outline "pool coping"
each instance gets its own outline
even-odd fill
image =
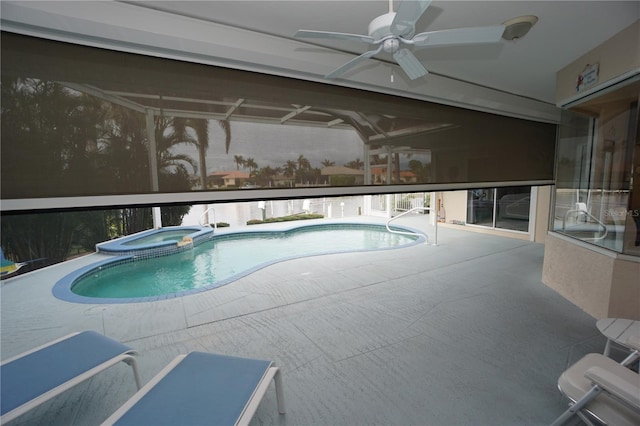
[[[407,226],[394,224],[388,227],[394,230],[413,233],[418,236],[416,240],[398,247],[388,247],[372,249],[338,250],[319,253],[287,256],[259,264],[238,273],[232,276],[202,287],[162,295],[120,298],[89,297],[76,294],[71,290],[76,282],[95,271],[118,266],[122,264],[154,257],[161,257],[177,253],[180,251],[167,252],[162,250],[164,254],[143,257],[131,254],[114,255],[112,259],[104,259],[82,267],[66,275],[55,283],[52,289],[53,296],[60,300],[74,303],[91,304],[118,304],[151,302],[171,299],[204,292],[229,284],[268,266],[287,261],[301,258],[346,253],[371,252],[402,249],[427,242],[427,238],[424,232]],[[240,234],[254,236],[258,234],[266,234],[271,235],[291,232],[304,228],[335,228],[356,226],[360,228],[366,227],[387,228],[379,223],[347,222],[324,222],[326,223],[300,224],[274,229],[244,230],[227,230],[209,233],[209,237],[201,242],[214,240]],[[151,234],[152,232],[143,231],[143,233]],[[159,244],[161,248],[165,244]],[[194,248],[193,244],[188,248]]]

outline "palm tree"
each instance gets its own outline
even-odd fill
[[[245,165],[245,161],[242,155],[235,155],[234,158],[234,162],[236,163],[236,167],[238,171],[239,169],[239,167]]]
[[[327,160],[329,159],[325,159],[320,163],[325,167],[335,166],[335,162],[333,161]]]
[[[258,168],[258,165],[253,158],[247,158],[245,162],[245,166],[249,169],[250,174]]]
[[[345,168],[346,167],[359,170],[360,169],[363,167],[364,163],[363,161],[358,158],[355,160],[353,160],[345,164]]]
[[[300,155],[297,160],[298,167],[297,174],[301,184],[302,183],[309,180],[310,171],[311,169],[311,165],[308,159],[307,159],[302,155]]]
[[[285,176],[290,178],[294,176],[297,168],[297,164],[295,161],[291,160],[287,160],[287,161],[283,166],[283,173]]]
[[[278,172],[277,169],[267,166],[256,171],[255,176],[257,184],[264,187],[271,187],[272,179]]]
[[[184,143],[200,146],[198,138],[208,133],[206,120],[193,120],[175,117],[171,118],[160,116],[155,117],[155,128],[158,163],[158,170],[164,170],[169,173],[184,169],[184,163],[189,164],[195,172],[198,167],[189,155],[172,153],[171,148],[176,145]],[[188,130],[189,127],[195,130],[197,135],[195,138]],[[200,156],[200,165],[201,179],[203,170],[202,165],[203,156]]]
[[[301,154],[298,158],[297,162],[298,166],[298,170],[309,170],[311,167],[311,165],[308,159],[307,159]]]
[[[208,148],[209,140],[209,120],[192,118],[174,118],[172,123],[175,131],[185,139],[184,143],[189,143],[197,146],[199,157],[199,164],[201,187],[207,189],[207,179],[206,152]],[[231,130],[229,120],[216,120],[216,122],[225,133],[225,153],[228,154],[231,138]],[[196,135],[195,139],[189,135],[187,128],[192,128]]]
[[[284,176],[288,177],[290,179],[294,177],[296,173],[297,165],[296,161],[291,160],[287,160],[287,162],[283,165],[283,169],[282,169]]]

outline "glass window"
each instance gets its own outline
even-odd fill
[[[528,232],[529,224],[530,202],[531,187],[512,187],[500,188],[478,189],[468,191],[467,219],[467,223],[477,225],[495,228],[506,229]]]
[[[494,202],[495,188],[490,188],[486,189],[479,189],[468,191],[467,222],[468,224],[472,224],[493,227],[494,225]]]
[[[640,91],[640,82],[634,82],[585,102],[563,113],[557,152],[557,178],[553,230],[578,239],[619,252],[640,256],[640,142],[638,138],[638,99]]]
[[[496,228],[508,229],[527,232],[529,228],[529,220],[531,191],[531,187],[511,187],[509,188],[496,188],[496,201],[495,224]]]

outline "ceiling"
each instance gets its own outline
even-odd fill
[[[522,15],[536,15],[539,20],[526,36],[514,41],[501,39],[496,43],[415,48],[411,49],[430,74],[411,81],[395,63],[390,54],[380,53],[349,70],[336,79],[328,80],[323,76],[372,48],[368,44],[349,41],[294,38],[297,29],[316,30],[367,35],[370,21],[388,12],[391,4],[396,11],[400,0],[308,0],[156,1],[152,0],[96,1],[19,1],[1,0],[0,24],[3,31],[108,49],[328,83],[401,96],[538,121],[558,122],[560,114],[555,92],[556,73],[610,38],[640,19],[640,1],[433,1],[416,23],[416,33],[468,27],[495,26]]]
[[[514,41],[503,40],[495,44],[422,48],[413,52],[431,74],[459,80],[555,105],[555,73],[640,18],[640,1],[433,1],[418,22],[416,32],[420,32],[455,28],[496,25],[520,15],[535,15],[540,19],[525,37]],[[292,39],[297,29],[320,30],[367,35],[368,24],[373,18],[388,12],[389,0],[359,0],[355,1],[333,0],[291,0],[281,1],[261,0],[247,1],[241,0],[217,1],[126,1],[130,5],[155,9],[196,19],[240,28],[265,34],[264,42],[268,43],[274,37]],[[369,50],[369,45],[345,41],[306,39],[307,52],[317,50],[316,55],[326,55],[326,49],[317,48],[323,46],[357,55]],[[341,76],[348,81],[368,66],[365,62]],[[383,53],[369,61],[392,59]],[[332,70],[328,68],[317,72],[326,74]],[[393,3],[395,9],[399,0]]]

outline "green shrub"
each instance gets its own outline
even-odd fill
[[[332,186],[354,186],[356,183],[356,177],[354,176],[350,176],[336,175],[334,176],[329,176],[329,185]]]
[[[301,220],[316,219],[323,218],[324,216],[320,214],[308,214],[299,214],[287,216],[277,217],[265,219],[266,220],[253,219],[246,222],[247,225],[250,225],[266,223],[275,223],[293,221],[297,220]]]

